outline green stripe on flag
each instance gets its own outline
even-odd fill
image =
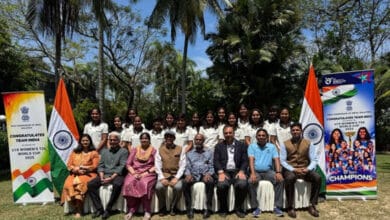
[[[32,194],[32,190],[31,186],[27,183],[25,182],[16,189],[13,194],[14,202],[15,202],[26,193]]]
[[[373,190],[374,191],[350,191],[334,192],[327,192],[327,195],[332,196],[370,196],[377,195],[377,191]]]
[[[53,191],[53,187],[51,182],[48,178],[44,178],[38,182],[32,187],[27,183],[26,182],[17,188],[13,194],[13,197],[15,202],[21,198],[25,193],[29,193],[31,197],[35,197],[42,193],[44,190],[48,189],[52,192]]]
[[[348,98],[353,96],[357,94],[357,89],[353,89],[353,90],[347,92],[339,95],[333,98],[326,100],[323,101],[323,105],[327,105],[335,103],[344,98]]]
[[[66,165],[63,161],[62,159],[57,153],[52,144],[50,140],[49,141],[48,145],[49,147],[49,152],[51,167],[51,173],[52,181],[56,190],[61,197],[64,183],[69,174],[69,172]]]

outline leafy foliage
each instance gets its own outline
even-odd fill
[[[237,101],[249,103],[255,106],[277,104],[285,104],[291,107],[295,106],[302,95],[301,79],[298,73],[302,53],[304,49],[300,39],[299,27],[300,15],[297,9],[297,1],[286,1],[282,0],[274,1],[246,0],[240,0],[235,3],[231,12],[227,14],[226,18],[219,21],[218,32],[208,35],[213,44],[207,49],[207,53],[213,62],[213,66],[207,70],[210,78],[218,81],[222,89],[226,102],[236,105]]]
[[[0,131],[0,163],[2,166],[2,170],[11,168],[10,167],[9,152],[9,150],[7,136],[7,132],[3,131]]]

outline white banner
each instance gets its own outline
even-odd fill
[[[46,115],[44,97],[43,91],[35,91],[33,92],[16,92],[2,93],[5,108],[7,127],[7,132],[12,176],[13,198],[15,203],[35,203],[54,202],[53,186],[51,181],[48,145]]]

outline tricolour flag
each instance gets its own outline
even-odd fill
[[[65,180],[69,174],[69,172],[66,165],[69,157],[74,148],[77,147],[78,143],[79,136],[77,127],[69,100],[65,85],[63,79],[60,79],[56,93],[54,104],[52,111],[48,130],[50,159],[52,180],[57,191],[61,196],[63,185]]]
[[[319,90],[315,74],[313,65],[310,65],[310,69],[305,91],[305,95],[299,120],[302,125],[303,129],[303,136],[311,141],[311,142],[317,149],[317,153],[318,161],[317,172],[322,176],[321,192],[325,192],[326,188],[325,162],[324,143],[324,131],[323,127],[324,123],[323,118],[323,108]]]

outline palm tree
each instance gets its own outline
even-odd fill
[[[62,48],[62,42],[65,38],[66,35],[71,35],[73,31],[77,26],[81,4],[81,0],[30,0],[28,3],[28,9],[26,17],[27,22],[30,24],[31,28],[35,28],[45,35],[54,36],[55,40],[55,68],[54,68],[56,80],[54,81],[57,83],[60,77],[60,71],[62,68],[61,62]]]
[[[106,15],[105,10],[113,11],[115,7],[114,3],[110,0],[90,0],[86,1],[87,5],[91,5],[91,10],[95,17],[98,22],[98,39],[99,43],[98,50],[98,92],[97,94],[98,104],[103,116],[104,112],[104,56],[103,52],[104,38],[104,30],[109,24]]]
[[[204,12],[207,5],[210,5],[213,10],[221,17],[224,15],[217,0],[189,0],[185,1],[179,0],[157,0],[157,2],[150,17],[149,25],[153,27],[160,27],[168,16],[171,29],[171,40],[175,42],[176,34],[176,28],[178,27],[185,35],[183,55],[183,61],[181,71],[181,112],[186,113],[186,74],[187,52],[189,43],[194,44],[196,39],[196,34],[199,27],[201,32],[204,36],[205,34]],[[230,1],[226,0],[225,3]]]

